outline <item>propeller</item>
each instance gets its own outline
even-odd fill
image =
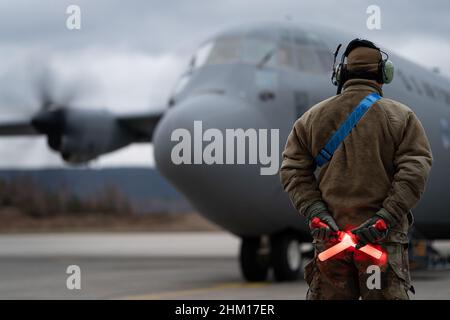
[[[36,95],[39,102],[39,111],[33,115],[31,119],[31,125],[39,132],[46,135],[48,138],[48,145],[54,150],[60,150],[61,146],[62,136],[66,130],[66,116],[68,108],[70,108],[69,100],[64,101],[64,103],[57,103],[56,93],[57,93],[55,72],[52,72],[48,67],[41,70],[35,81]]]
[[[35,80],[35,95],[38,99],[39,109],[31,118],[31,125],[39,132],[47,136],[48,144],[53,150],[63,152],[62,147],[63,137],[68,134],[69,128],[68,114],[76,111],[72,109],[74,101],[79,99],[83,95],[94,87],[91,79],[87,80],[79,77],[67,77],[63,80],[61,77],[57,77],[57,73],[48,65],[37,69]]]
[[[59,78],[57,78],[56,73],[50,66],[46,66],[38,70],[34,79],[35,95],[38,99],[40,108],[39,111],[48,111],[63,108],[69,108],[72,103],[80,94],[79,87],[76,87],[75,84],[70,85]]]
[[[81,95],[82,91],[81,82],[69,84],[56,77],[56,74],[48,65],[39,70],[35,79],[36,97],[38,98],[39,108],[37,112],[31,117],[31,125],[40,133],[47,135],[49,146],[53,149],[59,151],[61,148],[62,137],[67,131],[67,115],[71,108],[73,101]]]
[[[61,66],[57,59],[52,61],[47,57],[40,58],[32,57],[23,64],[19,69],[15,69],[6,75],[0,74],[3,85],[0,89],[0,105],[8,105],[6,118],[12,123],[12,130],[16,129],[20,132],[28,132],[33,135],[36,131],[45,135],[49,147],[61,154],[64,159],[70,159],[73,155],[68,153],[70,148],[68,147],[70,141],[73,150],[76,128],[72,123],[73,116],[77,117],[84,112],[73,108],[75,100],[79,100],[80,96],[86,94],[87,90],[92,93],[95,88],[92,82],[92,76],[82,75],[81,71],[71,66]],[[32,149],[36,144],[34,139],[27,139],[25,143],[27,147],[22,145],[21,148]],[[78,120],[81,126],[84,120]]]

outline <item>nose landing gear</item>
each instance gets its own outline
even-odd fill
[[[303,262],[303,256],[300,247],[300,242],[297,236],[294,232],[283,232],[267,237],[243,238],[241,243],[240,260],[240,265],[244,278],[248,281],[264,281],[268,279],[269,271],[272,268],[274,277],[276,281],[293,281],[298,279],[301,273]]]
[[[267,246],[265,242],[263,237],[256,237],[254,238],[243,238],[241,243],[240,256],[240,264],[241,270],[245,280],[252,282],[261,281],[267,280],[270,263],[270,258]]]
[[[271,262],[273,269],[274,277],[276,281],[293,281],[298,279],[301,272],[302,262],[302,254],[300,250],[300,243],[297,237],[291,233],[281,233],[271,237]]]

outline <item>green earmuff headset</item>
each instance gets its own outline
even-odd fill
[[[333,85],[338,86],[338,94],[341,92],[343,84],[349,79],[349,76],[365,79],[375,80],[379,83],[386,84],[390,83],[393,79],[394,73],[394,65],[389,58],[388,54],[375,45],[370,41],[357,38],[349,42],[345,51],[342,55],[340,63],[336,66],[336,60],[341,44],[338,45],[334,54],[333,71],[331,78]],[[377,73],[363,72],[353,72],[350,74],[347,69],[345,61],[351,51],[358,47],[366,47],[375,49],[386,56],[385,58],[380,60],[378,64],[378,69]]]

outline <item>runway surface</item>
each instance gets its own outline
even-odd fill
[[[237,260],[239,239],[233,236],[219,233],[168,233],[92,234],[88,233],[60,234],[0,235],[0,299],[78,299],[82,298],[93,299],[304,299],[308,287],[303,280],[292,283],[276,283],[271,281],[260,283],[247,283],[242,280]],[[417,293],[414,299],[450,299],[450,271],[422,271],[413,273],[413,280]],[[66,270],[69,265],[78,265],[81,270],[81,290],[68,290],[66,284],[67,277]],[[446,252],[450,252],[450,246],[447,241],[436,245]]]

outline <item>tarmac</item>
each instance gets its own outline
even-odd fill
[[[187,233],[81,233],[25,234],[0,235],[0,299],[260,299],[264,300],[285,299],[305,299],[307,286],[303,279],[288,283],[277,283],[271,279],[267,282],[247,283],[241,277],[238,260],[239,239],[232,235],[220,232],[191,232]],[[432,271],[421,270],[412,273],[416,293],[411,299],[450,299],[450,270]],[[80,289],[69,289],[67,285],[72,274],[67,273],[68,266],[77,265],[80,271]],[[450,242],[437,242],[435,247],[446,253],[450,253]]]

